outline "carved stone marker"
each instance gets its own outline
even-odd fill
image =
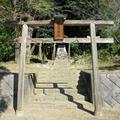
[[[57,52],[56,56],[57,55],[56,57],[58,58],[62,58],[67,57],[67,55],[66,46],[64,45],[58,45]]]

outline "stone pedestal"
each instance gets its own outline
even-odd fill
[[[59,58],[66,58],[67,57],[67,53],[66,46],[64,45],[58,45],[57,50],[56,57]]]

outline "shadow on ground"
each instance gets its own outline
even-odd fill
[[[92,103],[92,93],[91,88],[92,90],[91,85],[91,78],[90,74],[87,73],[83,71],[82,70],[79,74],[79,78],[77,88],[78,93],[83,95],[84,97],[85,95],[85,100]]]
[[[70,94],[66,93],[66,89],[65,91],[66,88],[60,87],[59,86],[58,84],[60,83],[59,81],[56,83],[48,83],[50,82],[46,83],[41,83],[44,84],[53,84],[53,88],[48,88],[51,89],[59,89],[61,94],[67,97],[67,100],[72,103],[76,105],[78,109],[80,109],[93,115],[94,113],[94,112],[89,110],[85,108],[84,109],[84,105],[82,103],[78,102],[74,99],[74,96],[69,93]],[[34,73],[32,79],[34,86],[34,88],[37,80],[37,79],[35,74]],[[82,91],[80,90],[83,89],[83,88],[80,87],[79,89],[79,84],[77,88],[78,88],[78,91]],[[63,83],[60,84],[68,84],[65,82]],[[82,82],[80,77],[80,84]],[[67,88],[68,89],[74,89],[72,88]],[[88,96],[86,98],[88,102],[88,97],[87,99]],[[79,92],[78,92],[78,94],[82,94]],[[83,94],[84,96],[86,95],[84,94]],[[84,88],[84,90],[85,89],[87,88]]]
[[[115,64],[117,65],[107,66],[99,67],[100,70],[120,70],[120,64]]]

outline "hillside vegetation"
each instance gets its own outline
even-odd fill
[[[99,45],[98,43],[98,51],[99,59],[103,61],[106,60],[110,60],[112,59],[120,63],[120,58],[119,60],[120,52],[120,4],[119,0],[0,0],[0,42],[2,42],[2,44],[0,44],[0,61],[8,61],[14,59],[14,53],[15,53],[14,49],[14,45],[8,45],[4,44],[4,41],[7,41],[19,36],[20,32],[19,28],[12,27],[12,26],[5,21],[18,21],[23,20],[23,21],[47,19],[52,19],[56,14],[60,14],[64,15],[67,19],[84,19],[103,20],[114,20],[115,22],[114,26],[113,26],[108,29],[107,27],[101,28],[97,28],[97,35],[104,37],[113,37],[115,41],[115,43],[111,45],[106,44],[104,45]],[[71,51],[72,57],[74,57],[78,55],[88,55],[89,57],[91,50],[90,45],[80,44],[82,45],[74,44],[71,47]],[[74,27],[70,30],[73,32],[70,32],[66,27],[65,30],[68,35],[75,36],[75,33],[82,33],[82,36],[86,35],[86,33],[90,31],[89,30],[88,28],[76,28]],[[52,36],[52,29],[50,28],[39,28],[35,31],[37,31],[37,36],[33,36],[35,37]]]

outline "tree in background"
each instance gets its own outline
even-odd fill
[[[55,14],[63,14],[67,16],[67,19],[96,19],[96,16],[98,12],[98,4],[97,0],[55,0]]]
[[[109,18],[109,20],[113,20],[117,22],[120,22],[120,1],[114,0],[100,0],[99,5],[99,12],[101,16],[102,19],[108,20]]]
[[[14,45],[10,45],[5,43],[6,41],[11,40],[15,38],[15,34],[16,34],[14,30],[14,29],[11,28],[3,23],[0,22],[0,62],[3,61],[5,61],[13,59],[14,55]]]
[[[48,0],[27,0],[28,7],[29,11],[29,13],[31,13],[35,19],[45,19],[53,17],[51,16],[54,9],[53,8],[53,2],[51,2]]]
[[[3,20],[9,19],[16,20],[17,18],[22,19],[22,18],[25,19],[23,18],[33,19],[46,17],[50,17],[51,14],[49,14],[53,12],[51,12],[53,9],[52,4],[53,3],[48,0],[0,0],[0,19]]]
[[[56,14],[61,14],[65,15],[67,19],[98,19],[109,20],[113,20],[115,21],[115,25],[109,29],[107,29],[102,32],[99,33],[104,36],[109,36],[107,35],[114,37],[117,43],[120,43],[120,7],[119,9],[120,4],[119,0],[0,0],[0,20],[25,20],[23,21],[31,20],[50,19]],[[114,45],[113,49],[117,51],[115,52],[113,53],[116,53],[120,49],[119,45],[115,45]],[[74,30],[78,31],[76,33],[81,31],[82,30],[82,34],[86,33],[88,31],[83,31],[83,29],[76,30],[76,27]],[[47,30],[47,32],[44,28],[44,30],[42,33],[47,36],[46,33],[50,34],[49,33],[51,32]],[[7,32],[12,32],[10,31],[6,31],[7,33],[5,34],[10,34]],[[4,40],[8,39],[3,36]],[[12,29],[8,27],[7,29]],[[76,32],[74,31],[72,34],[73,34]],[[78,48],[82,48],[80,47],[78,46]],[[86,49],[88,48],[82,47]],[[7,26],[4,24],[3,24],[3,25]],[[107,48],[106,45],[105,48]],[[1,42],[1,38],[0,40]]]

